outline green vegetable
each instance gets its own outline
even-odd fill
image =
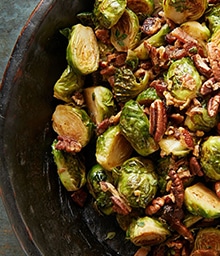
[[[111,29],[111,35],[110,39],[112,44],[116,49],[118,51],[127,52],[128,49],[132,49],[136,46],[140,39],[139,26],[139,21],[137,16],[135,13],[128,9],[126,9],[123,14],[119,20]]]
[[[56,164],[57,168],[57,172],[59,176],[61,182],[68,192],[69,191],[76,191],[86,184],[86,171],[85,166],[81,159],[80,159],[78,155],[74,155],[70,153],[65,152],[61,150],[56,149],[57,140],[54,140],[54,141],[52,145],[52,152],[55,164]]]
[[[105,28],[109,29],[116,24],[124,12],[127,4],[127,1],[125,0],[96,0],[94,5],[94,9],[93,11],[95,18],[100,25],[101,26]]]
[[[157,33],[153,35],[147,39],[146,40],[147,43],[155,47],[159,47],[165,45],[165,36],[170,32],[170,28],[168,24],[164,24]]]
[[[206,176],[213,180],[217,181],[220,180],[220,136],[211,136],[202,144],[201,149],[201,157],[200,162],[203,170]]]
[[[159,96],[158,96],[155,88],[151,87],[148,88],[140,93],[137,97],[136,101],[141,105],[147,105],[149,106],[154,100],[159,99]]]
[[[91,73],[97,70],[99,66],[99,50],[97,41],[93,30],[91,27],[80,25],[82,24],[77,24],[72,27],[71,32],[69,36],[69,41],[66,52],[66,56],[68,64],[78,73],[82,75],[86,75]]]
[[[108,215],[112,213],[112,203],[110,198],[110,194],[107,193],[102,190],[101,187],[100,182],[103,181],[111,181],[111,178],[106,171],[101,165],[97,164],[90,169],[87,175],[87,185],[89,192],[93,197],[95,200],[95,204],[98,209],[105,214]]]
[[[162,3],[163,9],[165,16],[173,21],[178,24],[180,24],[186,21],[193,20],[198,20],[204,13],[206,9],[208,4],[207,0],[193,0],[195,1],[187,0],[174,0],[176,1],[170,0],[163,0]]]
[[[169,230],[162,223],[155,219],[154,219],[147,216],[139,218],[136,220],[135,218],[129,227],[126,233],[126,237],[132,241],[135,245],[139,246],[156,245],[161,243],[165,241],[166,239],[170,234]]]
[[[107,170],[111,170],[116,167],[121,165],[123,162],[129,158],[133,150],[130,144],[125,138],[122,134],[118,125],[109,127],[103,134],[102,134],[97,138],[96,147],[96,159],[99,164],[104,168]]]
[[[145,208],[152,200],[155,196],[157,191],[157,177],[154,170],[154,166],[151,160],[138,157],[133,157],[124,162],[121,167],[117,186],[118,192],[124,196],[127,200],[129,205],[132,207],[138,208],[140,207]]]
[[[197,183],[194,185],[186,188],[185,191],[184,202],[186,207],[188,211],[195,215],[204,217],[205,218],[219,218],[220,216],[220,200],[216,195],[216,194],[201,183]]]
[[[52,125],[54,130],[58,135],[69,138],[77,142],[83,147],[87,145],[91,138],[93,134],[93,130],[94,126],[91,120],[85,110],[76,108],[70,105],[57,105],[57,106],[52,116],[52,121],[53,121]]]
[[[87,109],[90,116],[94,123],[97,124],[101,123],[104,119],[108,118],[113,115],[115,110],[115,106],[112,92],[107,88],[102,86],[91,86],[93,87],[88,87],[84,89],[84,97]]]
[[[196,97],[202,84],[202,81],[200,76],[192,61],[188,58],[186,57],[175,61],[171,64],[168,70],[167,74],[166,79],[168,85],[167,89],[169,90],[165,93],[165,96],[167,100],[167,104],[169,105],[173,105],[182,109],[186,107],[189,104],[190,100]]]
[[[134,149],[142,156],[146,156],[158,150],[158,146],[156,142],[154,140],[149,133],[149,121],[146,115],[141,107],[137,102],[133,100],[128,100],[130,101],[126,102],[122,110],[120,121],[119,125],[122,133],[127,139],[131,144]]]
[[[54,86],[54,97],[58,99],[62,100],[68,103],[72,101],[72,97],[74,93],[81,90],[84,84],[84,77],[78,74],[68,65],[66,69],[64,71],[61,76],[57,81]]]
[[[130,9],[138,15],[142,17],[146,17],[151,15],[154,11],[154,9],[155,5],[153,0],[127,0],[127,7]]]
[[[207,21],[209,29],[210,29],[211,33],[213,33],[216,29],[220,27],[220,3],[216,3],[218,4],[212,5],[210,6],[205,14],[205,20]]]
[[[146,89],[147,85],[148,84],[150,75],[148,71],[144,70],[143,71],[143,76],[139,77],[134,74],[130,69],[126,68],[118,68],[115,73],[114,78],[114,82],[113,93],[116,98],[117,102],[125,102],[131,99],[133,99],[141,92]]]

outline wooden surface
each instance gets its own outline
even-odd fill
[[[28,18],[31,13],[37,4],[39,0],[1,0],[0,3],[0,39],[0,82],[1,80],[7,63],[18,36],[21,30]],[[25,254],[21,248],[20,244],[14,234],[9,221],[4,207],[0,197],[0,256],[24,256]]]

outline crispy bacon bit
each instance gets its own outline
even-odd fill
[[[69,153],[76,153],[81,151],[82,147],[82,145],[77,141],[70,137],[64,136],[59,136],[57,137],[58,141],[56,145],[56,149],[61,150],[63,150]]]
[[[201,74],[209,78],[210,76],[211,78],[212,73],[212,69],[210,68],[208,64],[208,60],[206,58],[202,58],[199,54],[196,54],[192,56],[192,58],[197,69]]]
[[[216,80],[216,81],[220,82],[220,50],[218,46],[213,42],[210,42],[207,44],[208,56],[210,63],[210,65],[212,69],[214,77]]]
[[[155,141],[158,142],[161,140],[166,130],[167,120],[166,110],[164,104],[161,100],[157,99],[151,104],[150,109],[150,126],[149,131],[152,136],[153,136]]]
[[[218,113],[219,108],[220,104],[220,95],[219,94],[215,95],[214,97],[212,97],[209,99],[207,108],[209,116],[213,117],[217,115]]]
[[[155,34],[160,29],[162,25],[162,20],[160,18],[156,17],[150,17],[146,19],[145,20],[141,28],[141,30],[144,34],[151,35]]]
[[[76,203],[81,207],[83,207],[86,201],[88,195],[86,191],[82,188],[72,193],[71,197],[75,203]]]
[[[96,37],[103,43],[105,44],[109,44],[111,43],[110,41],[110,37],[109,30],[107,29],[97,29],[95,32]]]
[[[218,182],[215,182],[214,187],[216,195],[220,198],[220,181],[216,181]]]

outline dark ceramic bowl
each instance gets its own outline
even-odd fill
[[[132,244],[125,240],[125,236],[112,218],[100,216],[94,211],[90,198],[87,202],[85,208],[80,208],[73,203],[70,196],[60,184],[51,155],[51,143],[55,136],[51,127],[51,117],[56,104],[53,98],[53,86],[66,66],[65,53],[67,42],[65,38],[60,34],[59,29],[71,26],[77,22],[76,14],[92,8],[92,1],[82,0],[46,0],[40,2],[25,26],[17,42],[3,78],[0,94],[0,142],[1,148],[0,177],[2,197],[8,214],[16,234],[23,248],[27,255],[63,256],[67,255],[82,256],[121,255],[126,256],[133,255],[136,249]],[[106,239],[108,232],[116,232],[116,236],[112,239]]]

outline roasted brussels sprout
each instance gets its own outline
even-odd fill
[[[200,162],[204,172],[206,176],[213,180],[220,180],[220,136],[211,136],[202,144],[201,149],[201,157]]]
[[[77,72],[82,75],[86,75],[91,73],[97,70],[99,65],[99,50],[97,41],[93,30],[91,27],[80,25],[82,24],[77,24],[72,27],[71,32],[69,36],[69,41],[66,52],[66,56],[68,64]]]
[[[159,145],[161,150],[161,155],[165,156],[166,155],[171,155],[181,157],[188,155],[191,150],[193,150],[194,146],[194,142],[189,140],[188,133],[189,135],[188,129],[187,131],[184,127],[174,128],[171,135],[168,135],[163,138],[159,141]]]
[[[149,106],[154,100],[159,99],[159,97],[157,93],[155,88],[151,87],[148,88],[140,93],[137,97],[136,100],[140,105],[147,105]]]
[[[96,0],[94,5],[94,9],[93,11],[95,18],[100,25],[105,28],[109,29],[116,24],[124,12],[127,4],[127,0]]]
[[[151,15],[154,11],[154,6],[155,8],[154,1],[152,0],[127,0],[127,7],[137,14],[137,15],[142,17],[143,18]]]
[[[126,68],[118,68],[114,76],[114,80],[113,93],[115,96],[117,101],[120,102],[125,102],[129,100],[129,99],[133,99],[141,92],[146,89],[150,76],[149,72],[145,70],[143,70],[143,76],[139,77],[135,76],[135,75],[130,69]]]
[[[88,112],[92,120],[95,124],[99,124],[100,122],[114,114],[115,108],[115,106],[112,92],[107,88],[102,86],[91,86],[93,87],[88,87],[84,89],[84,97]]]
[[[188,211],[195,215],[201,216],[205,218],[219,218],[220,216],[220,200],[213,191],[209,189],[204,185],[201,183],[197,183],[185,189],[184,200],[185,205]]]
[[[125,138],[122,134],[120,130],[119,125],[115,125],[117,126],[112,126],[108,128],[105,132],[98,137],[96,145],[96,159],[99,164],[104,168],[107,170],[111,170],[116,167],[121,165],[123,162],[129,158],[133,150],[130,144]]]
[[[55,132],[60,136],[70,138],[77,142],[83,147],[87,145],[91,138],[93,133],[94,125],[91,120],[87,113],[82,109],[79,109],[74,107],[70,105],[57,105],[57,106],[52,116],[52,121],[53,121],[52,125]]]
[[[100,182],[103,181],[111,181],[111,178],[107,172],[101,165],[97,164],[90,169],[87,175],[87,184],[89,192],[93,197],[95,200],[95,204],[98,209],[99,210],[105,214],[108,215],[112,213],[112,203],[110,198],[110,194],[107,193],[102,190],[101,187]]]
[[[162,223],[156,219],[146,216],[145,217],[141,217],[137,219],[134,219],[132,223],[130,225],[126,233],[126,237],[132,241],[135,245],[139,246],[156,245],[161,243],[165,241],[166,239],[170,234],[170,233],[167,227]]]
[[[128,100],[130,101],[126,102],[122,110],[119,125],[122,133],[127,139],[131,144],[134,149],[142,156],[146,156],[158,150],[159,148],[157,144],[154,140],[149,133],[149,121],[146,115],[141,107],[137,102],[133,100]]]
[[[208,5],[208,4],[207,0],[193,0],[195,1],[187,0],[175,0],[177,1],[169,0],[163,0],[162,3],[163,9],[165,16],[173,21],[178,24],[180,24],[186,21],[193,20],[198,20],[204,13]]]
[[[64,71],[61,76],[57,81],[54,86],[54,97],[60,100],[67,102],[67,103],[72,101],[72,97],[74,93],[81,90],[84,84],[84,76],[78,74],[68,65],[66,69]]]
[[[159,47],[164,45],[165,43],[165,36],[170,32],[170,28],[168,24],[164,24],[157,33],[153,35],[147,39],[146,40],[147,43],[155,47]]]
[[[166,98],[167,102],[167,105],[173,105],[182,109],[189,105],[190,100],[197,96],[197,95],[202,84],[202,81],[200,75],[195,67],[193,63],[189,58],[185,57],[180,59],[173,62],[170,66],[167,73],[166,80],[166,81],[168,85],[167,89],[168,89],[164,94]]]
[[[118,192],[124,196],[127,200],[129,205],[132,207],[139,208],[139,207],[144,208],[150,203],[155,196],[157,191],[157,177],[154,170],[154,166],[151,160],[138,157],[133,157],[124,162],[121,167],[117,186]]]
[[[56,164],[57,168],[57,172],[59,176],[61,182],[68,192],[69,191],[76,191],[86,184],[86,170],[85,166],[83,162],[79,157],[78,155],[74,155],[61,150],[56,149],[57,140],[54,140],[52,144],[52,152],[55,164]]]
[[[139,26],[139,21],[137,15],[132,11],[128,9],[126,9],[123,14],[119,20],[111,29],[111,35],[110,39],[113,46],[115,47],[117,51],[126,52],[129,50],[127,49],[132,49],[136,46],[140,39]]]
[[[220,252],[220,231],[218,228],[210,227],[206,228],[200,229],[198,233],[197,234],[192,253],[193,253],[197,250],[212,250],[213,254],[215,251],[216,255]],[[210,255],[212,255],[211,253]],[[215,255],[214,253],[213,255]]]
[[[216,29],[220,27],[220,3],[217,4],[213,5],[211,5],[205,14],[205,18],[208,24],[208,26],[211,31],[212,34]]]

